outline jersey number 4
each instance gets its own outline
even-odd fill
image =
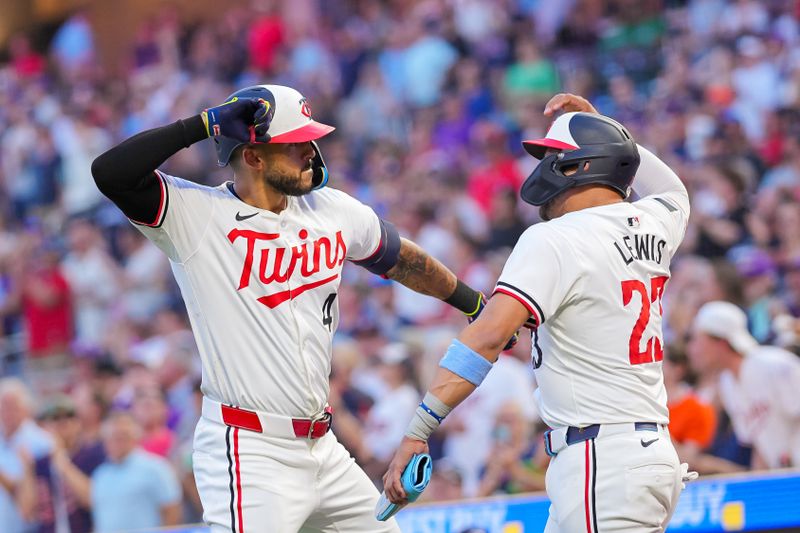
[[[668,276],[651,277],[649,292],[647,286],[641,280],[626,280],[621,282],[623,305],[627,306],[632,301],[634,292],[641,296],[642,307],[638,318],[631,333],[629,341],[629,350],[630,364],[635,365],[649,363],[663,360],[663,349],[662,342],[657,336],[649,338],[642,352],[641,345],[642,337],[650,320],[652,305],[658,302],[658,312],[660,316],[663,312],[661,301]]]

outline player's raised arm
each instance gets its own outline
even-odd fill
[[[529,319],[531,313],[518,300],[498,292],[489,301],[479,318],[466,327],[451,344],[441,361],[436,375],[409,425],[405,436],[393,458],[388,470],[383,478],[385,495],[393,503],[405,503],[406,495],[401,482],[401,474],[414,454],[427,453],[427,440],[448,414],[480,385],[508,341]]]
[[[155,172],[167,159],[182,149],[207,138],[222,135],[248,142],[258,142],[259,138],[265,136],[273,111],[267,101],[255,99],[235,99],[214,108],[210,108],[195,116],[180,120],[172,124],[144,131],[124,141],[96,158],[91,167],[92,174],[100,191],[115,203],[132,220],[147,221],[156,220],[161,203],[161,184]]]

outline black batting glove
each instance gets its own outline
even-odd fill
[[[206,109],[201,114],[209,137],[223,136],[237,140],[244,143],[264,143],[269,141],[268,129],[274,114],[274,109],[269,102],[263,99],[233,97],[232,99],[218,106]]]

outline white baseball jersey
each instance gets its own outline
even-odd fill
[[[307,418],[322,412],[328,397],[332,338],[338,324],[338,304],[336,297],[345,259],[358,260],[369,257],[381,244],[381,227],[378,217],[371,209],[343,192],[328,187],[300,197],[288,197],[288,207],[278,214],[246,204],[234,194],[229,183],[212,188],[158,172],[163,186],[162,206],[154,226],[136,226],[167,255],[186,305],[202,361],[202,394],[219,402],[282,415]]]
[[[527,308],[539,326],[534,335],[535,343],[532,354],[538,386],[537,395],[541,417],[550,427],[583,426],[599,423],[637,422],[668,423],[668,411],[661,369],[663,350],[661,298],[670,275],[669,264],[684,235],[689,213],[689,202],[685,190],[675,190],[645,197],[633,203],[618,203],[571,212],[551,221],[534,225],[523,234],[506,263],[495,290],[515,298]]]
[[[761,346],[747,355],[741,365],[738,378],[730,371],[726,370],[720,376],[720,396],[726,411],[731,419],[737,439],[745,444],[752,445],[770,468],[777,468],[791,465],[800,467],[800,403],[797,399],[797,392],[800,388],[800,360],[793,354],[777,347]]]

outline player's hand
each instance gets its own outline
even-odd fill
[[[407,502],[407,497],[402,485],[401,478],[403,472],[410,461],[415,454],[419,454],[428,453],[428,447],[427,442],[407,437],[404,437],[389,466],[387,472],[383,475],[384,491],[386,496],[389,501],[396,504],[403,504]]]
[[[234,97],[230,100],[218,106],[206,109],[201,114],[209,137],[222,135],[246,143],[263,143],[269,140],[267,133],[270,123],[274,115],[274,109],[268,101],[263,99]]]
[[[487,299],[483,293],[479,293],[480,297],[475,310],[471,313],[465,313],[470,324],[476,320],[479,316],[485,307],[487,303]],[[503,346],[503,351],[507,351],[514,347],[517,343],[519,339],[519,333],[517,330],[513,335],[508,341],[504,347]]]
[[[551,98],[546,105],[544,111],[544,116],[553,116],[557,111],[570,112],[577,112],[598,113],[597,109],[586,99],[581,96],[569,93],[559,93]]]

